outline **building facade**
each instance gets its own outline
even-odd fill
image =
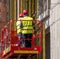
[[[50,38],[51,42],[51,49],[50,47],[51,51],[51,59],[60,59],[60,31],[59,33],[60,29],[60,0],[51,0],[51,4],[50,15],[50,27],[51,39]]]
[[[48,8],[49,9],[49,12],[50,14],[49,14],[49,18],[46,18],[46,21],[44,21],[45,27],[46,27],[46,36],[45,37],[47,37],[45,38],[45,45],[47,45],[45,46],[46,53],[45,53],[46,59],[59,59],[60,58],[60,33],[59,30],[60,30],[60,27],[59,26],[60,26],[60,16],[59,16],[60,15],[60,0],[50,0],[49,2],[51,3],[49,3]],[[50,6],[50,9],[49,6]],[[44,19],[45,20],[45,19]],[[50,51],[50,52],[49,52]]]

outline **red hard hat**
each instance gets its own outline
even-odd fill
[[[23,10],[23,14],[28,14],[28,11],[27,10]]]
[[[23,13],[20,13],[19,17],[23,17]]]

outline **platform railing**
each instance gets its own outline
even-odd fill
[[[22,38],[18,39],[17,31],[16,26],[17,28],[16,23],[18,21],[15,20],[10,20],[10,22],[6,25],[3,27],[2,32],[2,44],[4,49],[3,50],[7,49],[9,46],[19,46],[20,42],[21,41],[18,41],[22,39],[23,40],[31,40],[31,47],[29,48],[38,47],[39,47],[39,50],[41,46],[42,48],[42,35],[43,37],[42,30],[42,21],[36,20],[31,21],[35,24],[33,26],[32,24],[34,31],[32,34],[32,38],[31,39],[29,38],[25,39],[27,38],[23,38],[23,39]],[[17,20],[19,21],[21,20]],[[25,21],[24,19],[23,21]],[[27,20],[27,22],[28,22],[28,21]],[[21,48],[21,47],[20,46],[20,48]],[[26,47],[26,49],[27,49],[27,48]]]

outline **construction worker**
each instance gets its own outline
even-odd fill
[[[19,45],[21,48],[25,47],[25,44],[23,44],[24,42],[22,39],[22,22],[21,22],[24,15],[23,14],[22,12],[19,16],[19,17],[16,24],[17,29],[17,33],[19,41]]]
[[[23,17],[23,13],[22,12],[19,16],[19,17],[16,24],[17,30],[17,34],[19,39],[22,38],[21,26],[21,21]]]
[[[22,38],[26,38],[27,39],[27,38],[31,39],[32,37],[33,32],[33,28],[32,24],[33,18],[28,16],[28,14],[27,10],[23,10],[24,17],[22,19]],[[27,40],[26,39],[24,43],[26,47],[31,47],[31,40]]]

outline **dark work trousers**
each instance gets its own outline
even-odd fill
[[[25,40],[28,39],[32,39],[32,34],[22,34],[22,38],[25,38],[24,43],[26,48],[32,47],[31,46],[31,40]]]
[[[31,39],[32,38],[32,34],[23,34],[19,33],[18,36],[18,38],[27,38]]]
[[[32,38],[32,34],[22,34],[22,38],[27,38],[31,39]]]
[[[32,39],[32,34],[23,34],[19,33],[18,36],[18,37],[20,40],[20,45],[19,43],[20,47],[24,48],[28,48],[31,47],[31,40],[26,40],[26,39],[30,38],[28,39]],[[25,41],[24,39],[25,38]]]
[[[21,48],[22,42],[21,37],[22,39],[22,33],[19,33],[18,35],[19,43],[18,43]]]

